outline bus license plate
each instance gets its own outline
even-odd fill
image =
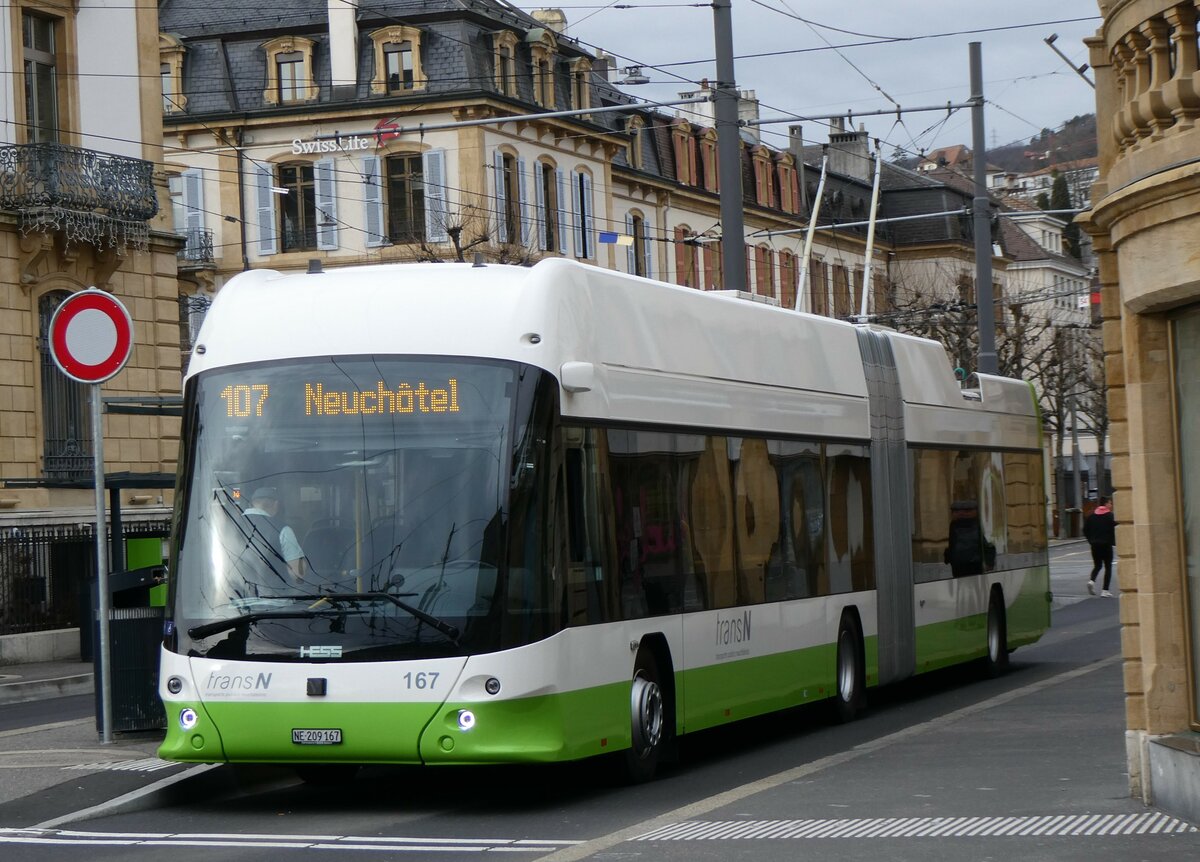
[[[302,745],[333,745],[342,743],[342,729],[292,729],[292,743]]]

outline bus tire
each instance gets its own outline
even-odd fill
[[[359,768],[356,764],[307,764],[295,766],[295,772],[303,783],[311,787],[334,787],[349,784],[356,778]]]
[[[998,588],[992,591],[988,608],[984,665],[987,676],[994,678],[1006,672],[1009,665],[1009,650],[1007,646],[1007,635],[1006,614],[1002,594]]]
[[[624,754],[624,773],[629,783],[642,783],[654,777],[659,761],[662,756],[667,734],[666,721],[667,710],[666,697],[662,686],[658,662],[652,650],[642,649],[638,653],[631,682],[630,697],[631,719],[631,746]]]
[[[834,699],[836,719],[840,722],[845,723],[854,720],[865,703],[865,679],[862,640],[861,632],[857,622],[851,614],[844,614],[838,634]]]

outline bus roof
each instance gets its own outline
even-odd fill
[[[338,355],[409,355],[495,358],[527,363],[548,370],[563,383],[563,414],[581,417],[787,432],[820,420],[829,437],[869,437],[867,389],[855,325],[721,294],[663,283],[562,259],[545,259],[532,267],[434,263],[379,264],[297,274],[256,269],[236,276],[222,288],[204,320],[187,376],[220,367],[280,359]],[[965,402],[939,343],[892,333],[904,401],[978,410],[983,406]]]

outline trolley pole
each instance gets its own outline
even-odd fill
[[[746,266],[741,174],[739,112],[739,92],[735,81],[733,51],[731,0],[713,0],[717,79],[713,88],[718,150],[718,169],[723,265],[722,288],[746,291]]]
[[[981,58],[981,42],[970,42],[969,47],[974,180],[973,225],[976,274],[976,297],[979,341],[977,371],[989,374],[997,374],[999,370],[995,342],[994,300],[992,286],[992,244],[990,224],[990,203],[986,187],[986,153],[982,67]]]

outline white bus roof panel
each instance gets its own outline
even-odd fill
[[[485,357],[527,362],[558,375],[565,362],[591,364],[595,377],[590,389],[564,393],[563,413],[578,417],[750,429],[795,434],[863,438],[869,436],[865,380],[853,325],[553,258],[529,268],[471,264],[389,264],[290,274],[259,270],[236,276],[219,292],[203,324],[188,376],[216,367],[285,358],[362,354],[412,354]]]

